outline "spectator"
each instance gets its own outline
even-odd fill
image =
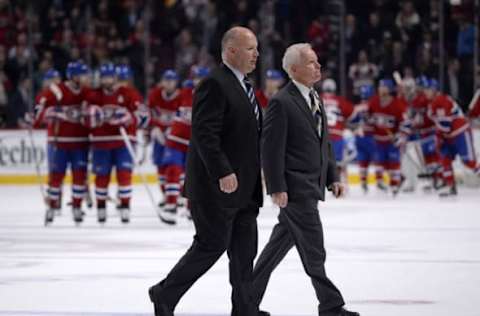
[[[141,11],[138,4],[139,1],[129,0],[124,0],[120,6],[120,10],[119,17],[116,21],[116,27],[120,36],[124,39],[127,39],[129,35],[133,32],[137,23],[141,18]]]
[[[407,32],[409,32],[414,29],[419,25],[420,21],[420,16],[416,11],[413,5],[413,1],[405,1],[402,6],[401,11],[396,15],[395,23],[400,30]]]
[[[457,37],[457,57],[460,63],[459,79],[462,83],[459,88],[459,94],[460,102],[467,102],[472,98],[473,84],[473,78],[474,74],[472,65],[473,63],[473,59],[475,35],[475,28],[463,15],[459,20],[459,29]]]
[[[362,41],[364,45],[368,45],[368,47],[364,46],[364,49],[367,49],[371,56],[373,50],[374,52],[381,43],[383,39],[383,35],[384,29],[380,23],[380,18],[378,12],[370,12],[368,19],[368,23],[362,35]]]
[[[402,5],[401,11],[397,15],[395,21],[395,25],[399,28],[402,37],[402,41],[405,43],[408,50],[414,49],[419,39],[417,34],[419,33],[420,23],[420,17],[415,8],[412,1],[405,1]]]
[[[355,16],[350,14],[345,17],[345,37],[346,47],[347,63],[350,64],[354,60],[356,52],[362,47],[361,41],[361,37],[358,30],[357,23]]]
[[[474,25],[468,22],[465,18],[461,18],[459,22],[459,30],[457,40],[457,56],[460,58],[465,58],[472,57],[474,50],[475,33],[475,29]]]
[[[353,95],[358,98],[359,94],[359,90],[361,86],[368,85],[374,85],[374,84],[379,72],[378,67],[374,64],[369,62],[367,54],[365,50],[360,50],[358,54],[358,61],[350,66],[349,71],[349,77],[352,81],[353,87]]]
[[[16,89],[9,100],[7,111],[7,117],[6,128],[25,128],[26,126],[24,120],[25,114],[29,111],[31,84],[31,80],[27,77],[23,77],[19,79],[19,83]]]
[[[319,15],[316,19],[312,21],[307,33],[308,36],[308,40],[311,44],[313,49],[317,55],[320,62],[324,63],[327,58],[330,30],[329,25],[326,20],[325,16]]]
[[[9,2],[8,0],[0,0],[0,45],[5,46],[7,46],[11,44],[11,31],[12,33],[11,25],[13,25],[13,21],[12,17],[10,13]]]
[[[36,57],[36,53],[28,47],[27,38],[27,33],[19,33],[17,36],[16,45],[10,48],[8,55],[8,59],[16,64],[18,68],[17,71],[18,71],[17,76],[26,76],[28,73],[28,63],[30,59],[35,63]]]
[[[6,57],[5,50],[4,46],[0,46],[0,128],[4,128],[6,124],[7,115],[8,95],[7,93],[9,88],[9,82],[8,77],[5,71],[6,61]]]
[[[381,72],[380,77],[392,77],[393,72],[397,71],[401,72],[404,68],[405,64],[403,59],[404,55],[403,44],[399,41],[394,41],[386,50],[383,60],[381,64]]]
[[[191,66],[197,62],[198,56],[198,48],[192,41],[192,36],[190,30],[184,28],[176,40],[176,45],[175,49],[177,53],[176,52],[175,59],[175,68],[180,77],[184,78],[188,77],[189,71]]]

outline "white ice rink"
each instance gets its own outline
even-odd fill
[[[436,196],[419,193],[412,195],[401,195],[396,200],[374,191],[365,197],[357,188],[353,188],[348,198],[340,200],[331,199],[321,206],[321,216],[324,225],[327,253],[327,272],[341,290],[350,309],[358,311],[364,316],[480,316],[480,190],[462,189],[456,200],[439,200]],[[132,222],[127,226],[122,226],[112,207],[107,224],[102,228],[96,223],[94,211],[89,211],[86,221],[79,229],[75,227],[67,211],[48,228],[42,227],[43,207],[37,187],[24,186],[15,187],[1,186],[0,192],[0,315],[59,316],[153,315],[152,306],[147,297],[147,288],[165,276],[191,243],[194,228],[187,223],[172,228],[161,225],[148,203],[144,188],[136,185],[133,206]],[[296,251],[292,250],[274,273],[262,306],[275,316],[316,315],[316,302],[313,289],[303,270]],[[225,256],[186,294],[177,309],[177,315],[189,316],[208,315],[229,315],[230,306],[227,262]],[[260,251],[265,243],[276,220],[277,211],[267,200],[267,206],[262,209],[259,219]]]

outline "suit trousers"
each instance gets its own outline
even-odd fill
[[[344,301],[340,292],[327,276],[324,265],[326,257],[324,246],[323,231],[317,207],[318,200],[305,200],[303,201],[289,201],[286,207],[280,209],[278,224],[274,227],[269,240],[259,257],[254,268],[254,298],[257,305],[260,305],[267,287],[268,282],[273,271],[286,255],[291,248],[295,246],[300,256],[305,271],[310,278],[320,304],[318,307],[319,313],[333,309],[344,305]]]
[[[257,252],[257,226],[258,206],[253,202],[245,208],[223,208],[213,203],[191,201],[191,213],[196,232],[192,245],[163,281],[154,287],[154,293],[156,297],[173,311],[181,298],[185,293],[203,274],[209,270],[226,250],[229,258],[229,265],[230,281],[232,288],[232,316],[246,316],[257,315],[258,307],[255,303],[252,296],[253,268],[253,262]]]

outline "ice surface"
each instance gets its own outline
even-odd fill
[[[132,220],[128,226],[122,225],[112,206],[107,224],[101,228],[96,222],[94,211],[88,211],[86,222],[80,227],[75,227],[67,207],[49,228],[42,227],[43,207],[37,186],[1,186],[0,192],[0,316],[61,316],[111,316],[152,315],[152,306],[147,297],[147,288],[163,278],[192,242],[193,228],[187,221],[174,228],[161,225],[149,204],[144,188],[135,185]],[[319,207],[325,230],[328,274],[341,290],[350,309],[358,311],[364,316],[480,316],[477,300],[480,292],[480,190],[462,189],[457,199],[441,200],[437,196],[421,194],[401,195],[395,199],[374,190],[366,196],[355,186],[346,199],[328,201]],[[296,251],[292,250],[274,273],[262,306],[275,316],[316,315],[316,301],[313,289],[303,270]],[[227,262],[225,255],[185,296],[177,308],[177,315],[189,316],[210,315],[229,315],[230,306]],[[268,201],[259,218],[259,251],[266,242],[276,219],[277,211]]]

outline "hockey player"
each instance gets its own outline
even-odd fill
[[[263,89],[257,89],[255,93],[260,106],[265,110],[271,97],[280,89],[284,82],[284,78],[281,72],[275,69],[268,69],[265,74],[265,85]]]
[[[359,104],[355,105],[355,112],[358,113],[353,121],[355,129],[355,143],[357,154],[357,160],[358,162],[361,186],[364,192],[368,192],[368,171],[369,167],[375,160],[375,141],[373,135],[374,130],[368,113],[369,112],[368,101],[375,93],[374,87],[368,85],[366,86],[361,86],[359,90],[359,95],[361,100]],[[383,181],[383,169],[377,174],[377,182],[381,188],[385,188]]]
[[[47,70],[44,75],[42,81],[42,89],[48,88],[51,84],[59,85],[61,83],[62,79],[60,72],[55,69],[51,68],[52,69]]]
[[[405,145],[408,136],[410,132],[410,128],[406,113],[407,107],[404,99],[394,96],[394,82],[390,79],[381,79],[378,85],[378,94],[369,100],[369,115],[371,118],[374,130],[374,135],[376,150],[376,163],[383,168],[389,173],[391,190],[394,196],[398,194],[401,183],[400,158],[400,148]]]
[[[322,92],[321,96],[327,117],[329,137],[333,147],[335,157],[340,174],[345,174],[345,167],[346,163],[344,160],[344,153],[345,143],[343,134],[349,121],[353,118],[354,110],[352,103],[343,97],[336,95],[336,84],[334,80],[330,79],[325,79],[322,84]]]
[[[425,166],[426,172],[433,179],[433,187],[435,188],[440,185],[441,175],[441,163],[438,139],[435,124],[429,116],[428,113],[428,106],[430,102],[427,98],[424,92],[424,88],[428,88],[429,82],[428,77],[422,76],[416,79],[416,93],[410,102],[410,106],[412,118],[412,130],[416,135],[420,145],[423,162]]]
[[[477,161],[473,141],[472,132],[469,123],[458,104],[449,96],[442,94],[438,91],[438,82],[434,79],[429,79],[428,84],[424,91],[427,98],[430,102],[428,109],[428,114],[435,124],[439,133],[441,142],[441,149],[443,173],[443,178],[446,183],[445,188],[441,190],[440,195],[442,197],[453,196],[457,194],[452,163],[456,156],[459,155],[464,165],[476,174],[480,176],[480,166]]]
[[[80,62],[71,62],[67,65],[66,72],[67,81],[63,83],[51,83],[42,94],[35,107],[34,127],[38,127],[46,123],[48,131],[48,193],[48,209],[46,215],[46,222],[52,222],[56,211],[61,210],[61,194],[63,182],[68,165],[71,171],[73,180],[72,189],[72,212],[75,223],[82,223],[84,214],[81,208],[81,204],[86,192],[86,183],[88,152],[89,143],[88,138],[89,131],[82,123],[82,102],[85,96],[89,73],[88,66]]]
[[[128,223],[130,219],[130,207],[133,160],[121,135],[120,128],[125,129],[131,141],[135,141],[136,122],[135,113],[137,104],[131,100],[125,91],[116,86],[116,73],[114,64],[108,63],[100,66],[100,78],[101,86],[89,94],[87,98],[88,105],[87,114],[88,125],[91,129],[91,137],[93,156],[93,171],[95,175],[95,191],[97,207],[97,218],[100,223],[105,223],[107,216],[107,208],[108,189],[112,168],[115,168],[118,187],[117,195],[119,202],[117,206],[122,223]]]
[[[142,144],[142,149],[140,163],[143,163],[146,155],[148,143],[148,138],[147,134],[150,121],[150,112],[143,100],[143,96],[134,85],[132,81],[133,75],[131,68],[125,64],[116,65],[117,86],[120,93],[127,96],[129,104],[133,104],[135,111],[135,115],[137,123],[137,127],[142,133],[136,133],[138,136],[143,137],[143,142],[138,141],[138,145]]]
[[[157,171],[160,189],[164,196],[166,195],[166,190],[165,186],[166,182],[165,168],[162,162],[163,158],[167,131],[170,127],[174,117],[180,107],[182,98],[178,84],[179,78],[177,74],[174,70],[166,70],[163,74],[159,85],[151,90],[148,99],[148,104],[151,115],[150,127],[151,126],[150,136],[153,141],[153,162],[157,167]],[[159,208],[165,207],[165,199],[159,203]]]
[[[165,169],[166,179],[165,191],[166,195],[166,203],[164,208],[160,209],[159,214],[161,220],[166,223],[172,225],[176,223],[177,207],[180,194],[183,184],[183,178],[187,151],[191,135],[191,119],[194,88],[198,85],[201,80],[209,74],[209,69],[205,67],[192,67],[193,86],[184,86],[181,91],[181,104],[176,115],[173,120],[170,130],[167,135],[166,144],[163,159],[163,164]]]

